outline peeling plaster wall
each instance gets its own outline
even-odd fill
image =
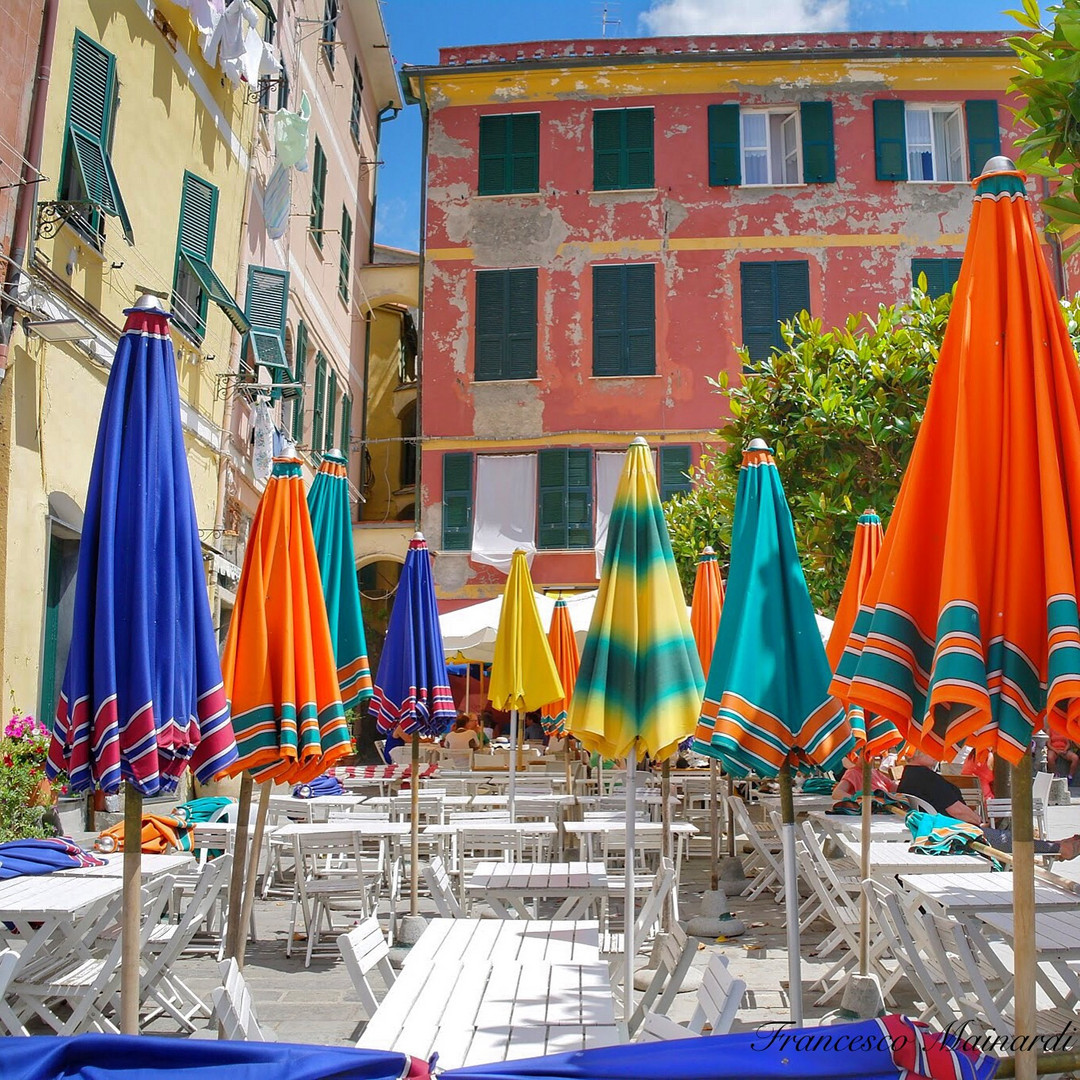
[[[850,313],[900,301],[911,291],[911,258],[961,256],[972,205],[970,185],[880,182],[875,178],[872,100],[882,96],[937,104],[989,97],[997,100],[1005,154],[1016,134],[1006,93],[1010,59],[981,57],[900,58],[871,52],[869,56],[826,64],[793,58],[713,66],[712,86],[699,57],[681,64],[539,69],[523,60],[521,71],[456,70],[427,80],[431,113],[424,324],[424,469],[430,521],[440,511],[441,455],[445,449],[484,449],[494,442],[519,451],[549,445],[625,445],[639,431],[694,446],[721,421],[721,404],[705,380],[738,367],[735,345],[741,340],[740,264],[746,260],[806,259],[809,265],[812,316],[840,325]],[[736,102],[747,108],[825,100],[833,102],[837,182],[778,187],[709,187],[707,116],[710,103]],[[592,265],[647,261],[656,265],[656,376],[626,380],[591,377]],[[475,274],[478,268],[538,267],[538,377],[536,381],[472,384]],[[593,192],[592,114],[595,107],[653,107],[656,188],[630,192]],[[526,196],[476,195],[479,116],[524,110],[540,112],[540,192]],[[532,570],[537,583],[594,582],[589,556],[539,554]],[[470,566],[465,581],[456,567],[439,580],[444,590],[484,590],[505,580],[494,571]],[[472,61],[475,50],[454,50]]]

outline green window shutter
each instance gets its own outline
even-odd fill
[[[538,451],[538,547],[542,549],[563,549],[567,547],[567,450],[562,448]]]
[[[478,161],[479,165],[478,190],[479,195],[504,194],[509,192],[508,161],[509,117],[504,115],[479,117],[479,146]]]
[[[740,265],[742,338],[752,361],[760,361],[768,358],[774,345],[779,343],[776,313],[776,289],[774,264],[767,262],[745,262]]]
[[[741,181],[740,132],[740,113],[738,104],[715,104],[708,107],[709,186],[724,186],[739,185]]]
[[[482,195],[538,192],[539,188],[539,116],[535,114],[506,114],[480,117],[480,135],[478,193]]]
[[[625,110],[598,110],[593,113],[594,178],[593,185],[594,190],[615,190],[625,186],[622,181],[623,147],[623,123]]]
[[[886,181],[904,181],[908,180],[906,144],[905,106],[903,101],[879,99],[873,102],[875,145],[875,179]]]
[[[316,244],[321,251],[323,244],[323,231],[325,188],[327,166],[325,154],[317,137],[314,144],[312,168],[311,206],[309,220],[309,226]]]
[[[130,245],[134,243],[132,228],[113,167],[109,151],[113,107],[116,97],[116,58],[79,30],[75,33],[65,141],[65,154],[78,168],[85,198],[106,214],[118,218],[125,238]],[[60,190],[60,198],[73,197],[75,192]]]
[[[692,484],[688,474],[691,466],[691,448],[687,446],[662,445],[659,450],[659,485],[661,502],[666,501],[674,494],[691,490]]]
[[[360,139],[360,125],[362,113],[362,93],[363,81],[358,59],[354,58],[353,67],[353,78],[349,128],[353,138],[358,144]]]
[[[321,352],[317,352],[316,357],[314,383],[314,399],[313,404],[311,450],[317,454],[323,449],[324,429],[324,415],[326,384],[326,360]]]
[[[628,189],[652,188],[654,184],[654,110],[650,108],[633,108],[624,111],[626,159],[624,187]]]
[[[475,381],[497,380],[503,378],[506,337],[506,271],[476,271]]]
[[[779,333],[779,321],[789,321],[801,312],[810,310],[809,272],[809,263],[803,259],[795,261],[781,261],[774,264],[776,277],[777,319],[776,342],[778,346],[782,343]]]
[[[341,441],[340,448],[346,459],[346,467],[350,456],[351,438],[351,424],[352,398],[347,394],[343,394],[341,406]]]
[[[303,443],[304,427],[304,386],[306,370],[307,338],[307,331],[305,323],[301,319],[297,326],[295,349],[293,377],[299,388],[291,394],[294,399],[291,429],[293,441],[297,443]]]
[[[509,117],[509,149],[510,153],[509,176],[509,190],[513,193],[531,193],[539,191],[539,114],[517,114]]]
[[[958,278],[962,262],[961,258],[924,258],[911,260],[912,283],[914,288],[918,286],[920,275],[926,275],[926,294],[933,299],[951,291]]]
[[[655,264],[643,264],[623,267],[625,297],[625,374],[633,376],[655,375]]]
[[[335,428],[338,393],[336,369],[331,368],[329,372],[325,424],[325,444],[322,449],[329,450],[333,449],[337,432]]]
[[[992,157],[1000,155],[1001,151],[1000,132],[997,100],[969,100],[965,102],[965,114],[968,141],[970,178],[974,179],[981,174],[987,161]]]
[[[347,209],[343,205],[340,236],[339,273],[338,293],[343,302],[348,303],[351,268],[352,221]]]
[[[324,15],[322,29],[322,47],[324,58],[331,72],[334,70],[336,48],[334,44],[337,38],[338,0],[324,0]]]
[[[455,452],[443,454],[442,541],[442,549],[450,551],[467,551],[471,549],[473,502],[473,454],[469,452]]]
[[[623,267],[611,266],[593,266],[593,375],[599,377],[616,376],[623,373]]]
[[[506,323],[508,331],[505,355],[504,377],[510,379],[534,379],[537,374],[537,298],[538,270],[534,268],[507,271]]]
[[[567,449],[566,521],[567,525],[566,544],[567,548],[591,548],[593,544],[593,475],[592,452],[587,449]]]
[[[285,345],[289,272],[267,267],[249,266],[244,313],[251,327],[250,338],[256,361],[268,369],[273,382],[287,381],[289,373]],[[281,396],[281,391],[276,389],[271,396],[275,400]]]
[[[800,108],[804,183],[831,183],[836,181],[835,162],[835,152],[832,102],[802,102]]]

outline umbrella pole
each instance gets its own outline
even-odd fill
[[[1015,1033],[1017,1037],[1016,1080],[1032,1080],[1037,1074],[1037,1054],[1030,1038],[1036,1034],[1036,963],[1035,938],[1033,814],[1032,810],[1032,758],[1029,750],[1012,770],[1013,879],[1013,918]]]
[[[671,860],[674,865],[673,852],[673,843],[670,804],[671,783],[670,778],[670,758],[666,758],[662,763],[661,786],[662,857]],[[665,902],[662,914],[661,928],[666,932],[670,932],[673,919],[674,894],[674,888]]]
[[[225,956],[235,958],[239,956],[238,940],[240,932],[245,880],[244,873],[247,853],[250,812],[253,790],[253,779],[245,770],[241,777],[236,832],[233,847],[233,863],[230,877]],[[238,959],[238,966],[243,966]]]
[[[719,886],[719,860],[721,847],[720,826],[720,817],[718,803],[718,789],[717,762],[715,758],[710,758],[710,834],[711,876],[710,881],[711,891],[716,892]]]
[[[509,781],[508,792],[508,806],[511,823],[516,820],[515,813],[516,781],[516,770],[518,747],[518,709],[511,709],[510,742]]]
[[[864,753],[862,767],[862,824],[860,870],[860,881],[866,881],[870,875],[870,853],[872,798],[871,790],[872,774],[870,756]],[[860,890],[860,915],[859,970],[861,976],[869,975],[869,912],[868,899],[865,890]]]
[[[272,781],[268,780],[261,785],[260,798],[254,834],[251,842],[238,931],[236,935],[234,955],[238,966],[242,971],[244,965],[246,947],[260,860],[272,789]],[[239,849],[234,854],[235,859],[242,858]],[[243,815],[243,800],[239,807]],[[249,792],[249,811],[251,797]]]
[[[634,960],[636,951],[635,932],[635,853],[636,797],[635,799],[637,743],[636,737],[628,753],[626,765],[626,791],[625,914],[624,948],[625,952],[624,1021],[628,1026],[634,1010]]]
[[[140,977],[140,932],[142,908],[141,897],[141,862],[142,794],[128,781],[125,792],[125,817],[123,867],[121,987],[121,1033],[134,1035],[139,1033]]]
[[[469,712],[470,704],[471,674],[471,665],[467,661],[466,666],[465,677],[465,687],[464,710],[467,714]]]
[[[734,818],[734,813],[729,802],[727,810],[727,827],[728,849],[729,857],[734,858],[736,854]],[[734,794],[734,780],[733,776],[729,771],[727,788],[729,800]]]
[[[797,1028],[802,1026],[803,1020],[799,919],[799,884],[796,860],[796,842],[791,770],[790,763],[785,762],[780,771],[780,788],[782,819],[782,834],[785,882],[784,882],[788,948],[789,956],[789,995],[791,1006],[791,1022]]]
[[[410,781],[411,807],[410,864],[410,916],[418,916],[419,840],[419,749],[420,745],[418,732],[414,732],[412,738],[411,770]]]

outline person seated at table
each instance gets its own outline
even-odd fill
[[[1058,841],[1034,839],[1034,850],[1036,854],[1054,854],[1061,860],[1071,860],[1080,855],[1080,834],[1076,834]],[[986,844],[999,851],[1011,854],[1013,846],[1013,838],[1011,830],[997,829],[981,826]]]
[[[1080,761],[1080,757],[1075,746],[1063,735],[1053,731],[1050,735],[1047,750],[1047,769],[1054,775],[1067,777],[1070,788],[1076,784],[1076,774]]]
[[[544,730],[540,721],[540,713],[536,711],[527,714],[526,723],[523,732],[524,740],[530,742],[542,742],[545,736]]]
[[[398,724],[386,738],[383,747],[383,755],[387,763],[392,764],[391,751],[405,744],[407,737],[402,724]]]
[[[965,803],[961,789],[935,771],[936,760],[924,752],[918,750],[910,758],[903,770],[896,793],[914,796],[932,807],[935,812],[979,826],[983,825],[979,815]]]
[[[841,778],[832,791],[832,799],[839,801],[852,798],[863,790],[863,766],[861,761],[849,756],[843,760],[846,768]],[[871,771],[871,792],[883,791],[892,794],[897,790],[897,783],[874,766]]]
[[[466,727],[476,738],[481,748],[490,744],[490,737],[480,723],[479,719],[475,713],[468,713],[466,716]]]
[[[987,751],[973,750],[965,758],[962,764],[961,771],[962,775],[976,776],[979,780],[984,802],[994,797],[993,788],[993,752]]]
[[[456,720],[452,731],[447,734],[444,741],[446,748],[453,751],[479,750],[480,744],[477,735],[468,725],[468,717],[464,714],[459,714]]]

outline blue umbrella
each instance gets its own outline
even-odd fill
[[[381,732],[392,733],[398,725],[413,738],[413,761],[410,782],[413,795],[411,869],[411,916],[417,916],[418,880],[418,791],[419,737],[440,737],[450,729],[456,714],[447,672],[428,549],[424,537],[418,531],[410,543],[396,593],[369,708]]]
[[[142,796],[171,792],[188,766],[203,783],[223,772],[237,757],[208,600],[205,572],[180,420],[180,400],[168,319],[153,297],[143,296],[128,315],[107,384],[88,489],[75,592],[72,637],[47,767],[50,776],[66,769],[72,792],[99,788],[112,793],[126,780],[123,943],[120,1020],[126,1033],[137,1031],[139,994],[140,847]]]

